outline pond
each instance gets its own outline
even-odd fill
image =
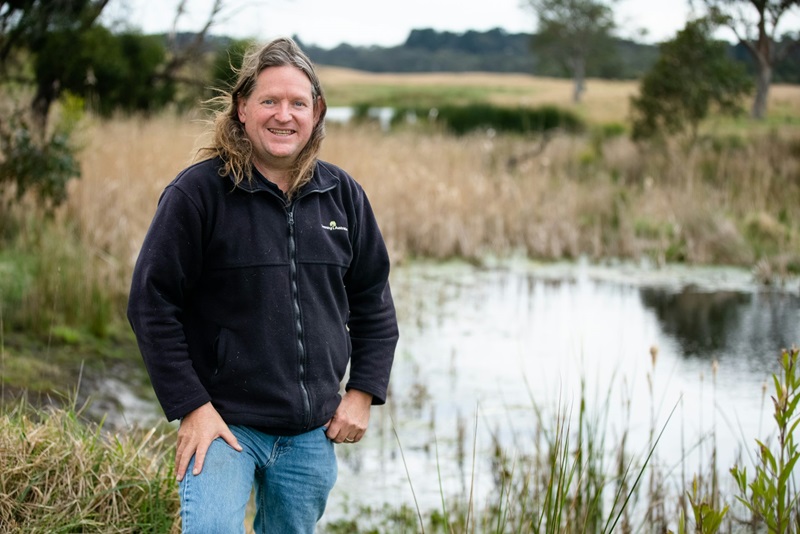
[[[600,266],[585,263],[539,264],[522,261],[479,266],[462,263],[410,263],[394,268],[392,282],[401,331],[387,405],[373,409],[369,432],[359,446],[339,446],[340,471],[325,521],[355,514],[361,506],[407,505],[427,511],[441,508],[442,495],[466,503],[471,490],[475,504],[484,502],[488,493],[496,490],[490,471],[495,443],[511,454],[531,452],[540,424],[553,424],[560,413],[577,414],[581,398],[586,400],[587,413],[604,420],[605,441],[612,447],[625,435],[628,453],[643,458],[648,452],[651,435],[664,431],[651,463],[670,475],[691,476],[696,470],[709,468],[712,451],[717,450],[718,473],[724,478],[733,463],[753,452],[756,438],[766,438],[773,433],[770,395],[781,349],[800,344],[800,292],[796,281],[780,289],[757,286],[748,271],[739,269],[668,266],[660,268],[619,264]],[[132,398],[123,399],[126,421],[144,423],[160,416],[154,406]],[[119,380],[107,386],[119,393],[125,385]]]
[[[646,457],[652,432],[664,431],[651,463],[669,474],[708,469],[715,449],[721,478],[727,476],[729,466],[753,452],[756,438],[766,438],[772,431],[770,392],[781,349],[800,344],[800,298],[796,281],[789,288],[767,290],[754,284],[750,273],[741,269],[681,267],[592,266],[584,263],[543,265],[520,262],[484,267],[461,264],[411,264],[395,269],[392,284],[399,315],[401,332],[387,405],[373,410],[370,432],[358,447],[340,449],[340,477],[327,515],[364,505],[379,507],[385,502],[441,510],[442,494],[466,503],[472,490],[474,503],[484,503],[487,492],[496,491],[491,475],[491,459],[495,441],[509,453],[531,451],[536,434],[538,409],[546,426],[565,410],[576,415],[581,397],[586,398],[587,412],[605,420],[606,443],[615,444],[626,434],[629,454]]]

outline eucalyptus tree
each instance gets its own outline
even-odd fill
[[[768,98],[774,67],[788,56],[792,48],[797,47],[800,42],[800,27],[782,35],[778,33],[783,27],[781,23],[785,16],[800,6],[800,0],[689,0],[691,4],[698,4],[704,7],[710,16],[719,20],[733,32],[739,42],[747,49],[757,66],[756,89],[751,114],[755,119],[763,119],[766,115]]]
[[[740,112],[742,99],[752,89],[752,82],[743,65],[728,56],[727,43],[711,38],[716,24],[706,18],[691,20],[673,39],[663,42],[660,46],[660,57],[648,72],[642,77],[638,94],[631,99],[633,124],[632,137],[637,140],[659,138],[689,132],[690,147],[697,136],[700,123],[713,112],[732,115]]]
[[[191,62],[203,57],[203,39],[224,6],[223,0],[214,0],[207,23],[188,44],[172,49],[165,48],[165,36],[145,36],[134,29],[116,33],[104,26],[101,16],[111,4],[110,0],[0,0],[0,83],[4,96],[0,114],[0,198],[5,198],[5,189],[11,186],[19,197],[30,189],[38,190],[42,199],[57,204],[65,199],[67,181],[80,174],[75,158],[76,148],[70,140],[70,134],[85,103],[103,115],[110,115],[115,111],[155,111],[174,99],[176,83],[184,82]],[[61,97],[68,97],[70,113],[61,113],[59,124],[47,124],[51,109]],[[188,0],[182,0],[176,12],[176,20],[185,13]],[[166,39],[170,43],[176,35],[173,31]]]
[[[614,34],[616,27],[612,5],[618,0],[609,0],[605,2],[598,0],[523,0],[523,6],[531,10],[538,20],[538,30],[532,40],[532,49],[538,56],[546,57],[559,62],[570,72],[574,82],[573,101],[578,103],[586,89],[586,80],[587,64],[614,53]]]

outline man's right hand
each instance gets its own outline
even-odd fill
[[[209,402],[196,409],[182,418],[178,432],[176,456],[176,476],[178,481],[183,480],[191,458],[196,457],[192,474],[197,475],[201,473],[207,451],[213,441],[219,436],[236,450],[241,452],[242,448],[235,437],[214,407]]]

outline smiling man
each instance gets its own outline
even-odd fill
[[[334,444],[359,442],[367,430],[371,406],[384,403],[398,334],[395,312],[388,280],[390,266],[386,248],[367,197],[359,184],[342,169],[317,159],[324,133],[325,98],[313,65],[292,40],[283,37],[247,54],[232,91],[215,99],[222,107],[215,120],[212,145],[199,151],[199,161],[181,172],[163,191],[135,267],[127,312],[154,388],[168,420],[180,419],[175,462],[180,493],[183,532],[244,532],[245,509],[254,485],[256,493],[255,532],[310,533],[321,518],[337,472]]]

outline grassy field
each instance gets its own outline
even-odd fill
[[[625,123],[628,119],[630,98],[638,93],[638,81],[587,80],[587,90],[580,104],[576,106],[572,103],[572,82],[566,79],[538,77],[521,74],[483,73],[437,73],[379,74],[334,67],[321,67],[319,73],[330,106],[350,106],[366,102],[376,105],[397,106],[456,104],[466,104],[478,101],[513,107],[532,107],[544,105],[553,105],[575,110],[592,123]],[[766,124],[772,126],[784,124],[797,125],[800,120],[800,85],[773,85],[770,92],[769,115]]]

